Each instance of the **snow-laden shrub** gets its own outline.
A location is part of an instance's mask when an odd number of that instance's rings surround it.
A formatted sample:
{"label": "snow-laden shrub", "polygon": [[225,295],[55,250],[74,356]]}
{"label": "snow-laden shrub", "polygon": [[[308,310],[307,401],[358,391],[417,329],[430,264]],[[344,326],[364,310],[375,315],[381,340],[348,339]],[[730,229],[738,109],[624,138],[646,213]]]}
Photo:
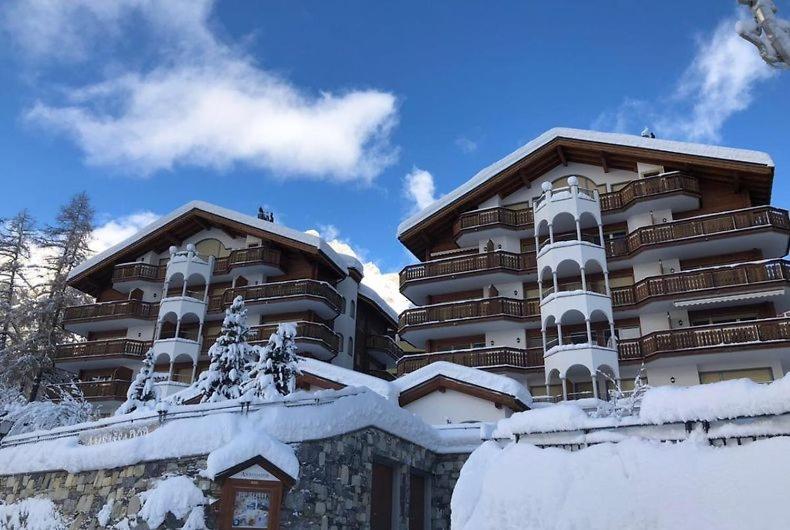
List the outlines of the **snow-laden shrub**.
{"label": "snow-laden shrub", "polygon": [[180,475],[170,477],[157,481],[151,489],[137,494],[143,504],[138,515],[150,528],[158,528],[165,520],[168,513],[172,513],[177,519],[181,520],[187,518],[186,522],[192,530],[198,530],[204,528],[203,509],[206,499],[201,490],[195,486],[192,480],[185,476]]}
{"label": "snow-laden shrub", "polygon": [[72,425],[92,420],[96,418],[96,410],[94,406],[86,401],[76,385],[71,385],[69,388],[58,388],[58,401],[33,401],[15,409],[3,418],[13,424],[7,435],[14,435],[41,430],[47,430],[59,427]]}
{"label": "snow-laden shrub", "polygon": [[0,529],[5,530],[65,530],[68,526],[52,501],[44,498],[27,498],[11,504],[0,504]]}

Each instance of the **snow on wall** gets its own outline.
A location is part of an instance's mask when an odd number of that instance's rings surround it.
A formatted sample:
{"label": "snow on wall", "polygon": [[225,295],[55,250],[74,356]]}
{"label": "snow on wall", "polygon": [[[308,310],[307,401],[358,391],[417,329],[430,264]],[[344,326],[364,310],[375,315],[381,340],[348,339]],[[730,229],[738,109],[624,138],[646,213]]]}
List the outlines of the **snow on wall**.
{"label": "snow on wall", "polygon": [[631,438],[615,444],[607,443],[572,452],[559,449],[541,449],[526,443],[513,443],[502,449],[489,441],[473,453],[462,470],[451,501],[452,530],[519,530],[527,528],[561,530],[609,530],[613,528],[667,529],[690,528],[725,530],[741,530],[746,528],[787,529],[786,499],[788,486],[790,439],[782,437],[762,440],[743,446],[714,447],[695,439],[676,444],[660,443]]}
{"label": "snow on wall", "polygon": [[314,375],[322,377],[341,384],[353,387],[366,387],[387,399],[393,400],[397,401],[398,393],[397,389],[389,382],[379,378],[307,357],[299,357],[299,366],[302,371]]}
{"label": "snow on wall", "polygon": [[65,530],[67,527],[66,523],[51,500],[42,498],[29,498],[9,504],[0,504],[0,529],[5,530]]}
{"label": "snow on wall", "polygon": [[190,516],[193,525],[197,522],[192,514],[196,509],[202,520],[202,506],[206,503],[206,499],[200,489],[196,487],[191,478],[181,475],[166,478],[156,482],[153,488],[139,493],[138,496],[142,502],[142,506],[138,515],[151,528],[158,528],[165,520],[168,513],[172,513],[176,518],[180,520]]}

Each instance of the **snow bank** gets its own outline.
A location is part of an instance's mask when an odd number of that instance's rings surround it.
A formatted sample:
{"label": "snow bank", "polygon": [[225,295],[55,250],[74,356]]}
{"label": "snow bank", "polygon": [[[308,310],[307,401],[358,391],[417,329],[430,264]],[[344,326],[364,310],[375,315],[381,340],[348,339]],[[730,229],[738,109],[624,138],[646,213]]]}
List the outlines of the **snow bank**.
{"label": "snow bank", "polygon": [[367,387],[385,398],[397,401],[398,395],[398,391],[389,382],[379,378],[307,357],[300,357],[299,362],[299,368],[304,372],[337,382],[352,387]]}
{"label": "snow bank", "polygon": [[568,530],[607,530],[624,527],[656,530],[684,528],[731,530],[754,528],[769,530],[787,528],[786,499],[788,492],[787,477],[790,472],[790,438],[776,438],[758,441],[748,445],[717,448],[692,440],[677,444],[663,444],[630,438],[617,444],[601,444],[575,452],[553,449],[541,449],[526,443],[511,444],[499,452],[490,442],[483,445],[472,455],[462,470],[451,501],[453,530],[508,530],[537,529]]}
{"label": "snow bank", "polygon": [[499,421],[492,437],[499,438],[507,438],[517,434],[544,432],[550,432],[579,429],[588,424],[591,419],[584,410],[575,404],[566,402],[543,408],[531,410],[514,414],[510,417]]}
{"label": "snow bank", "polygon": [[457,364],[444,361],[437,361],[399,378],[391,382],[400,392],[413,388],[439,375],[509,395],[527,405],[532,404],[532,397],[528,390],[514,379],[474,368],[467,367]]}
{"label": "snow bank", "polygon": [[[446,440],[418,417],[372,391],[348,388],[340,390],[330,390],[309,394],[297,392],[292,399],[285,399],[243,414],[238,406],[226,412],[220,408],[229,406],[228,402],[170,407],[168,417],[178,413],[193,413],[195,417],[169,420],[144,436],[94,445],[80,445],[76,434],[55,439],[0,448],[0,475],[53,470],[76,472],[132,465],[142,462],[197,455],[206,455],[232,442],[238,437],[266,435],[286,444],[335,436],[369,427],[375,427],[437,452],[455,452],[453,439]],[[132,414],[136,423],[147,421],[141,416]],[[95,422],[80,427],[100,426],[107,423]]]}
{"label": "snow bank", "polygon": [[790,412],[790,374],[769,384],[760,384],[747,379],[741,379],[688,387],[663,386],[650,389],[644,396],[639,414],[640,419],[645,422],[657,424],[682,421],[728,419],[746,416],[754,416]]}
{"label": "snow bank", "polygon": [[29,498],[10,504],[0,504],[0,529],[5,530],[65,530],[67,526],[64,520],[51,500],[43,498]]}
{"label": "snow bank", "polygon": [[164,521],[168,513],[172,513],[179,520],[183,519],[190,515],[193,509],[203,505],[206,500],[201,490],[195,486],[190,478],[183,476],[173,476],[156,482],[153,488],[138,494],[142,503],[138,516],[151,528],[158,528]]}

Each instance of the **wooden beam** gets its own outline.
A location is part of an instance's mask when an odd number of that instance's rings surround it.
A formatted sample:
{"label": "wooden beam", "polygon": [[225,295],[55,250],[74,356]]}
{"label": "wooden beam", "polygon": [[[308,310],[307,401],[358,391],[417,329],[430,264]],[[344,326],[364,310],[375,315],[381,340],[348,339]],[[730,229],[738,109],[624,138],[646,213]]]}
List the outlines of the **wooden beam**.
{"label": "wooden beam", "polygon": [[556,147],[556,151],[562,165],[567,167],[568,163],[565,155],[563,147],[560,145]]}
{"label": "wooden beam", "polygon": [[609,173],[609,166],[606,155],[604,152],[600,152],[600,155],[601,163],[605,173]]}

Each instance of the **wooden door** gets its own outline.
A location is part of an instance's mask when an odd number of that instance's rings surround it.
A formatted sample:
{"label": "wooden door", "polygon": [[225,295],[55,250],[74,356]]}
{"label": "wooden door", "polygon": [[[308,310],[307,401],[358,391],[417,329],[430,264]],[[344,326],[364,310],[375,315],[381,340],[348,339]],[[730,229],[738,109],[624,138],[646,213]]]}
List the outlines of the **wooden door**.
{"label": "wooden door", "polygon": [[425,526],[425,518],[426,508],[425,504],[426,490],[425,477],[421,475],[411,474],[410,479],[409,518],[409,530],[424,530]]}
{"label": "wooden door", "polygon": [[374,463],[372,473],[371,512],[371,530],[391,530],[392,516],[393,482],[393,469],[389,466],[379,463]]}

